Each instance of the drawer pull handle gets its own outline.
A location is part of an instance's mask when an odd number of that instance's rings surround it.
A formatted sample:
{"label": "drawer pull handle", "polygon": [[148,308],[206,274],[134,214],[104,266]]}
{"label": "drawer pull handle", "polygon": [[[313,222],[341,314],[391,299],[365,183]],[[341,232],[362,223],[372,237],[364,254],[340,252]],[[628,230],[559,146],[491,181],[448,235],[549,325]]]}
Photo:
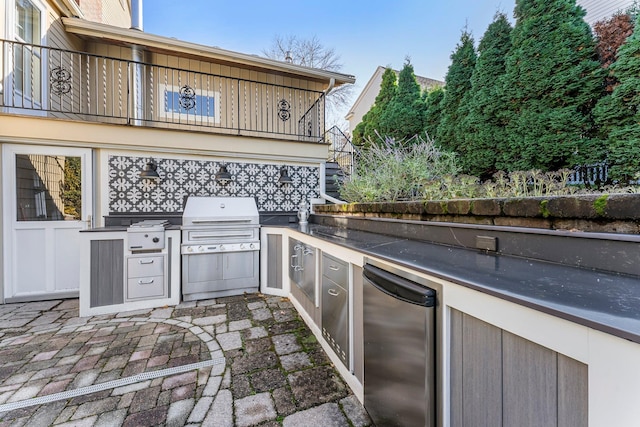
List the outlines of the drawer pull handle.
{"label": "drawer pull handle", "polygon": [[142,285],[151,284],[154,282],[154,279],[150,279],[146,281],[142,279],[140,279],[139,281],[138,279],[138,284]]}
{"label": "drawer pull handle", "polygon": [[339,292],[337,290],[333,289],[328,289],[328,291],[327,291],[329,295],[334,296],[339,296]]}
{"label": "drawer pull handle", "polygon": [[329,265],[329,269],[330,269],[334,271],[338,271],[340,268],[337,266],[333,265]]}
{"label": "drawer pull handle", "polygon": [[139,260],[139,264],[153,264],[154,262],[154,260],[152,259],[150,260]]}

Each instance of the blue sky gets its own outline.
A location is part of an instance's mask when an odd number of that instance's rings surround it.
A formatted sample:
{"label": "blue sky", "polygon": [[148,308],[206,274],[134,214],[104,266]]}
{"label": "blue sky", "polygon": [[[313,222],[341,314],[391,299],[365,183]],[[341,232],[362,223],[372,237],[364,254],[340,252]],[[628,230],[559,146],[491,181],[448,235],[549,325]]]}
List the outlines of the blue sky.
{"label": "blue sky", "polygon": [[348,1],[328,0],[317,2],[303,1],[275,2],[248,0],[238,2],[202,0],[179,2],[172,0],[146,0],[143,7],[144,28],[146,32],[245,53],[262,55],[262,50],[268,48],[277,34],[283,36],[294,35],[301,38],[317,37],[325,46],[334,48],[344,64],[342,72],[356,76],[356,87],[354,101],[378,65],[401,69],[406,56],[410,57],[416,74],[444,81],[450,61],[450,56],[456,45],[465,26],[471,31],[477,44],[498,10],[512,18],[515,0],[450,0]]}

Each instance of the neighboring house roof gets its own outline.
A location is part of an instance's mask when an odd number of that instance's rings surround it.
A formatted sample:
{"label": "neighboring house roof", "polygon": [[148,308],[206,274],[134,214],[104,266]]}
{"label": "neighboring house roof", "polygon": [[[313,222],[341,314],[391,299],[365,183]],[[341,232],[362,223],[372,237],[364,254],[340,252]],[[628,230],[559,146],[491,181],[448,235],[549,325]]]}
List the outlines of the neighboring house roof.
{"label": "neighboring house roof", "polygon": [[577,0],[577,4],[583,7],[587,12],[585,19],[590,25],[592,25],[597,22],[610,16],[619,11],[624,11],[632,6],[633,6],[634,0]]}
{"label": "neighboring house roof", "polygon": [[328,83],[333,79],[337,85],[355,82],[355,76],[302,66],[249,54],[240,53],[215,47],[198,44],[152,34],[133,29],[122,28],[75,18],[61,18],[67,32],[80,36],[93,39],[106,40],[113,44],[142,46],[152,51],[171,54],[187,55],[204,59],[217,61],[231,65],[241,66],[256,70],[282,73],[290,76]]}
{"label": "neighboring house roof", "polygon": [[[351,131],[362,120],[362,116],[373,106],[376,97],[380,89],[380,85],[382,80],[382,75],[387,67],[378,66],[349,111],[344,118],[349,121]],[[416,76],[416,80],[420,86],[421,90],[430,89],[440,86],[444,86],[444,82],[426,77]],[[396,75],[399,75],[399,71],[395,70]]]}

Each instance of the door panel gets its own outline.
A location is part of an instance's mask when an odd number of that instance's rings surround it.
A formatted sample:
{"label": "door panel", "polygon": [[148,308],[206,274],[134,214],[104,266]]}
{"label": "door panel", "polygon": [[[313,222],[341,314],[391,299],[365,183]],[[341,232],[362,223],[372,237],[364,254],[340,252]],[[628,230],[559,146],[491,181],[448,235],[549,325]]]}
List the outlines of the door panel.
{"label": "door panel", "polygon": [[[79,224],[83,221],[74,221],[76,226],[72,228],[64,228],[53,230],[55,235],[54,239],[55,251],[54,249],[55,260],[54,265],[56,266],[55,273],[55,291],[62,291],[77,290],[79,285],[78,273],[80,270],[80,235],[79,230],[85,228]],[[67,252],[71,247],[76,255],[72,256]]]}
{"label": "door panel", "polygon": [[3,185],[4,275],[4,297],[37,300],[75,292],[79,289],[80,230],[88,228],[92,214],[92,190],[91,150],[79,148],[30,146],[26,145],[3,145]]}
{"label": "door panel", "polygon": [[[14,254],[15,262],[14,266],[15,272],[15,282],[21,284],[20,289],[21,293],[27,293],[38,292],[42,284],[46,282],[45,266],[44,264],[46,249],[42,242],[45,242],[45,229],[29,229],[15,230],[15,237]],[[7,264],[8,267],[12,265]]]}

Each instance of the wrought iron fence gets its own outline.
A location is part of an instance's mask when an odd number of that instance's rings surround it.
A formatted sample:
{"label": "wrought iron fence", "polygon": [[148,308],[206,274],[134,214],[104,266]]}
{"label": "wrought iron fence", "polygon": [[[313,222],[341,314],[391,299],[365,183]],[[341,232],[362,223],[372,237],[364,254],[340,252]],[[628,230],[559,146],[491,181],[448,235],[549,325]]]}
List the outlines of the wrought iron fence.
{"label": "wrought iron fence", "polygon": [[4,40],[0,40],[2,47],[0,54],[0,69],[5,71],[0,82],[0,106],[4,112],[39,112],[54,117],[146,126],[199,128],[213,132],[261,136],[282,136],[307,141],[321,141],[324,133],[325,111],[324,93],[322,92],[146,63]]}
{"label": "wrought iron fence", "polygon": [[328,161],[336,162],[347,176],[351,176],[354,171],[357,159],[359,155],[359,150],[352,144],[350,139],[336,126],[332,126],[325,134],[324,140],[330,144]]}
{"label": "wrought iron fence", "polygon": [[579,185],[583,184],[594,185],[602,184],[608,182],[608,165],[605,163],[582,166],[576,166],[573,170],[568,179],[566,184],[575,185]]}

